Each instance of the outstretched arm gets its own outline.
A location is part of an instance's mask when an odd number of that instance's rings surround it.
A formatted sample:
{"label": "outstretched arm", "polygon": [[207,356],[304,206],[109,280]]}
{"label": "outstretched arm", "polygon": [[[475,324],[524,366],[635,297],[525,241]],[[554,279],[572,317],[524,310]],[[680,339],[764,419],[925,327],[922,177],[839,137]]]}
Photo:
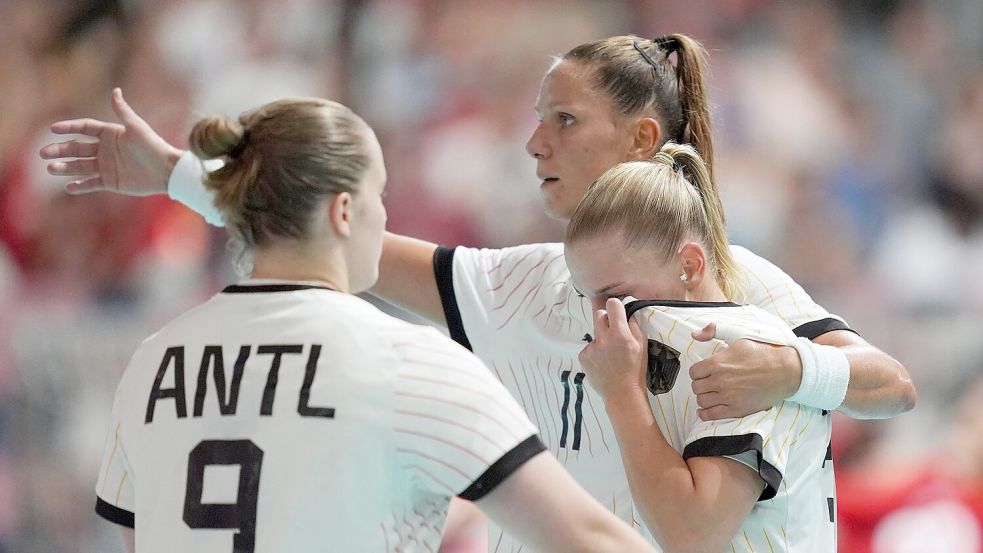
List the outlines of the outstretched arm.
{"label": "outstretched arm", "polygon": [[[740,417],[769,408],[790,397],[799,390],[802,380],[802,361],[794,348],[787,346],[775,346],[749,340],[738,340],[723,351],[693,365],[690,372],[702,420],[712,420]],[[849,382],[844,400],[836,409],[853,418],[860,419],[889,418],[912,409],[916,401],[916,391],[906,367],[853,332],[836,330],[820,335],[813,342],[820,346],[834,347],[844,354],[849,365]],[[714,329],[709,327],[693,336],[701,340],[713,339]]]}
{"label": "outstretched arm", "polygon": [[[43,159],[52,160],[48,165],[49,174],[74,178],[65,187],[69,193],[78,194],[105,190],[127,195],[142,196],[167,193],[168,180],[183,152],[168,143],[125,102],[120,88],[112,91],[111,104],[120,124],[87,118],[55,122],[50,129],[57,134],[79,134],[96,140],[76,139],[45,145],[39,153]],[[380,265],[380,278],[371,293],[439,324],[446,324],[433,269],[433,255],[437,245],[428,242],[387,233]],[[203,210],[209,206],[192,206],[193,210]]]}
{"label": "outstretched arm", "polygon": [[434,255],[437,245],[426,241],[387,232],[385,236],[378,281],[369,292],[374,295],[438,324],[446,326],[446,321],[437,285],[433,263]]}
{"label": "outstretched arm", "polygon": [[141,196],[166,193],[168,177],[181,155],[181,151],[168,143],[134,112],[124,100],[120,88],[112,91],[111,105],[121,124],[85,118],[55,122],[50,129],[56,134],[78,134],[97,139],[93,142],[80,139],[73,139],[65,142],[48,144],[41,149],[40,154],[43,159],[56,160],[48,163],[48,171],[51,175],[74,177],[66,186],[66,192],[83,193],[106,190],[128,195]]}

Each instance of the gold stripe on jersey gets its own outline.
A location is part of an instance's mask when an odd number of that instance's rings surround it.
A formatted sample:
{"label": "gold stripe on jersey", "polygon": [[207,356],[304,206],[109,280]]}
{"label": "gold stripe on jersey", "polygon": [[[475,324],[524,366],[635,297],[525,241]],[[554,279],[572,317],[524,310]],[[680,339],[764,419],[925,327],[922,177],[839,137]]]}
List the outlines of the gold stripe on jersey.
{"label": "gold stripe on jersey", "polygon": [[103,479],[103,485],[100,493],[104,492],[109,479],[109,472],[112,467],[114,459],[118,449],[119,443],[120,424],[117,422],[114,434],[114,443],[110,455],[106,464],[106,468]]}
{"label": "gold stripe on jersey", "polygon": [[115,505],[119,505],[120,496],[122,492],[124,483],[126,482],[129,472],[125,471],[119,483],[115,497]]}

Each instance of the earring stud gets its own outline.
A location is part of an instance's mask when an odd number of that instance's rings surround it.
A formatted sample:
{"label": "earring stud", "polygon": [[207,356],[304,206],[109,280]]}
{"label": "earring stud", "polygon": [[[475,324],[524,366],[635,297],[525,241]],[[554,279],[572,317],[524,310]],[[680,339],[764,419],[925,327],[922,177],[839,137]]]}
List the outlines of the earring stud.
{"label": "earring stud", "polygon": [[680,281],[686,282],[687,280],[687,275],[684,273],[679,276]]}

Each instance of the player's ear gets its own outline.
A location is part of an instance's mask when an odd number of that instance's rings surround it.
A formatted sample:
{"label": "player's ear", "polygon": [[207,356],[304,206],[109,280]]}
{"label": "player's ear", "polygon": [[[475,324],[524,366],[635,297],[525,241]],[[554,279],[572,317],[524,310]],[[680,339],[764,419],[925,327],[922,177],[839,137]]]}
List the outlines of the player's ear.
{"label": "player's ear", "polygon": [[635,122],[632,127],[633,139],[628,155],[630,160],[649,160],[659,152],[661,141],[661,127],[658,121],[651,117],[642,117]]}
{"label": "player's ear", "polygon": [[352,203],[353,199],[349,192],[342,192],[333,196],[327,203],[327,216],[331,227],[338,236],[347,237],[351,234]]}
{"label": "player's ear", "polygon": [[706,275],[707,264],[706,257],[706,252],[700,244],[693,242],[688,242],[681,247],[678,254],[678,258],[681,266],[681,280],[686,290],[694,290],[701,284]]}

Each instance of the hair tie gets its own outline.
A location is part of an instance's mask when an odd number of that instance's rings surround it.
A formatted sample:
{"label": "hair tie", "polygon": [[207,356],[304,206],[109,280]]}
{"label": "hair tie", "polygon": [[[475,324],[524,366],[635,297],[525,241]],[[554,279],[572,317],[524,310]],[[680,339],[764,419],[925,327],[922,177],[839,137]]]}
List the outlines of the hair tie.
{"label": "hair tie", "polygon": [[666,34],[665,36],[659,37],[653,40],[653,42],[666,52],[667,57],[674,52],[678,51],[680,44],[678,40],[674,37]]}
{"label": "hair tie", "polygon": [[663,164],[667,166],[672,170],[677,170],[675,158],[670,154],[664,151],[659,151],[652,157],[651,162],[659,164]]}
{"label": "hair tie", "polygon": [[250,131],[247,129],[243,131],[243,132],[240,138],[237,142],[232,148],[229,152],[228,156],[233,159],[237,158],[243,153],[249,142],[250,135]]}

